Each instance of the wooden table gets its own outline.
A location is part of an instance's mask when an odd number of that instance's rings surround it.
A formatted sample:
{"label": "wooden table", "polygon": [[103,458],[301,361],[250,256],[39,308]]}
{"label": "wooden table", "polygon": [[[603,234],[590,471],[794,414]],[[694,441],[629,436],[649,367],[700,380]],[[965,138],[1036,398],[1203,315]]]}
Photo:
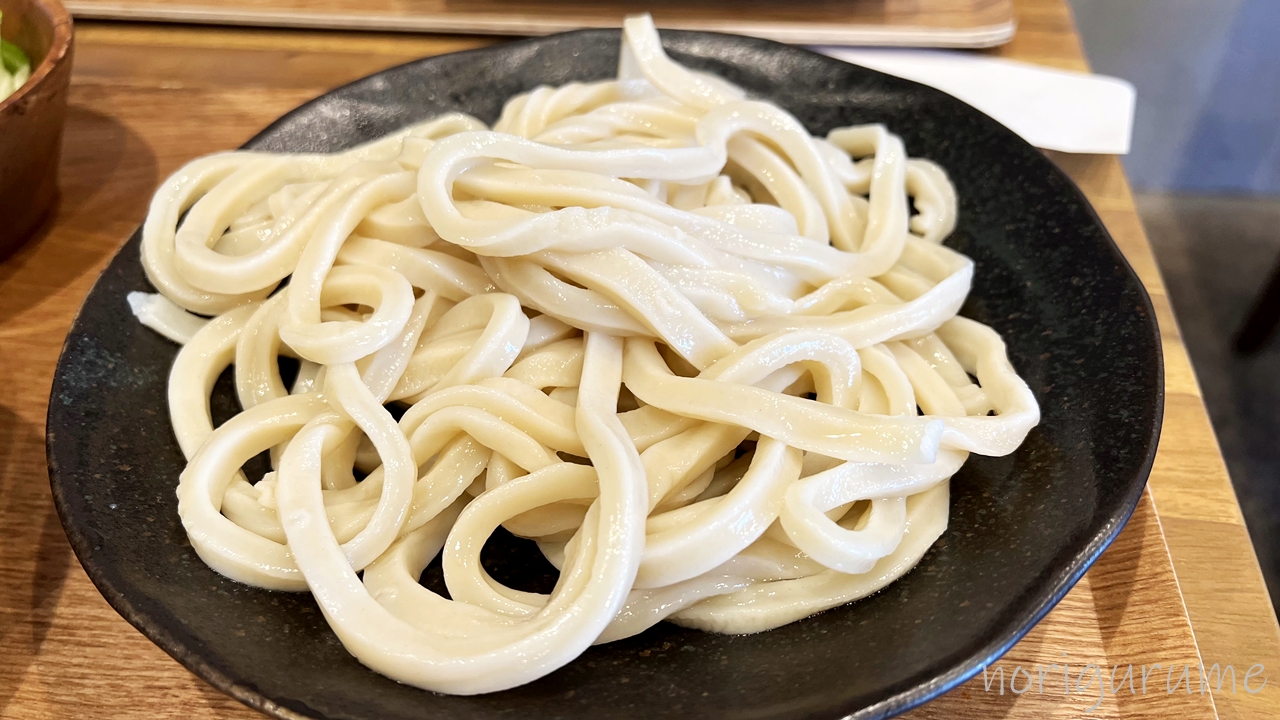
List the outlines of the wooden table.
{"label": "wooden table", "polygon": [[[150,194],[162,178],[196,155],[237,146],[281,113],[338,84],[409,59],[483,45],[493,39],[94,24],[81,22],[62,170],[63,200],[57,217],[39,238],[0,266],[0,551],[0,718],[247,718],[257,716],[189,674],[116,615],[94,589],[73,557],[52,507],[44,456],[44,417],[55,361],[74,313],[98,272],[143,217]],[[1149,678],[1147,692],[1110,694],[1091,712],[1097,690],[1064,696],[1061,681],[1046,680],[1044,693],[986,690],[981,676],[909,715],[914,718],[1280,718],[1280,633],[1172,312],[1118,161],[1113,157],[1053,155],[1081,185],[1150,291],[1163,332],[1167,378],[1165,429],[1149,490],[1123,534],[1058,607],[999,663],[1008,672],[1066,660],[1077,672],[1087,663],[1119,668],[1161,665]],[[1086,67],[1063,0],[1021,0],[1018,5],[1020,32],[997,54],[1072,70]],[[1199,663],[1235,666],[1239,683],[1255,664],[1269,680],[1262,691],[1166,692],[1168,666]]]}

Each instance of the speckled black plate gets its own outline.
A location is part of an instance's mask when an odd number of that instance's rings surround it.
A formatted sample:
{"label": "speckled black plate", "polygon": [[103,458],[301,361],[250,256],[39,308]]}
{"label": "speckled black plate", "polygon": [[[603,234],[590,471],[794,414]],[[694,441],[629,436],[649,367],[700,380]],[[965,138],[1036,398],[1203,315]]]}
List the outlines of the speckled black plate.
{"label": "speckled black plate", "polygon": [[[481,697],[445,697],[403,686],[367,670],[343,650],[308,595],[268,592],[236,584],[214,573],[197,558],[179,525],[174,489],[183,461],[167,419],[164,385],[177,347],[132,321],[125,298],[128,291],[149,289],[139,264],[139,237],[130,240],[98,281],[66,341],[53,388],[48,421],[48,452],[54,498],[72,546],[94,583],[118,612],[193,672],[245,703],[280,717],[376,719],[609,718],[884,718],[951,689],[1004,652],[1062,597],[1121,529],[1139,497],[1153,460],[1162,409],[1162,369],[1159,338],[1148,297],[1079,190],[1048,159],[999,124],[951,96],[912,83],[772,42],[711,34],[667,32],[663,42],[678,61],[716,73],[796,114],[814,134],[856,123],[883,123],[903,137],[909,154],[934,159],[950,173],[960,196],[959,224],[948,244],[976,260],[976,278],[963,314],[993,325],[1007,341],[1011,359],[1041,402],[1043,420],[1017,452],[1006,458],[972,458],[952,482],[951,526],[914,571],[871,598],[773,631],[744,637],[712,635],[664,624],[635,638],[592,649],[566,667],[526,687]],[[460,110],[492,122],[505,98],[540,85],[607,78],[614,70],[619,44],[618,32],[584,31],[433,58],[397,67],[331,92],[283,117],[247,145],[277,151],[335,151],[442,112]],[[483,560],[499,578],[528,589],[547,585],[548,568],[535,551],[508,536],[490,541]],[[236,411],[225,376],[213,399],[219,418]],[[440,588],[438,565],[424,573],[424,583]]]}

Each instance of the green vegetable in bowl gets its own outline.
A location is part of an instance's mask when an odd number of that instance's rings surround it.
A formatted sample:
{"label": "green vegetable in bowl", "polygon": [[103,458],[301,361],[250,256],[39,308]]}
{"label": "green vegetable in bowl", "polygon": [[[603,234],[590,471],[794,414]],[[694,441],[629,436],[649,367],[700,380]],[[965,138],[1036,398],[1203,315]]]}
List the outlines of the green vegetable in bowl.
{"label": "green vegetable in bowl", "polygon": [[[0,101],[4,100],[16,91],[28,78],[30,74],[30,60],[23,50],[13,43],[0,38]],[[0,13],[1,21],[4,13]]]}

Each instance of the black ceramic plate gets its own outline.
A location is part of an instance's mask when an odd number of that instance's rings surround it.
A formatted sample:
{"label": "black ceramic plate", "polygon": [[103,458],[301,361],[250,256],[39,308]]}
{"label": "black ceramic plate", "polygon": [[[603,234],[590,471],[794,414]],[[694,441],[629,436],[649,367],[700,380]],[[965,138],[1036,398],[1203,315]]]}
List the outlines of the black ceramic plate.
{"label": "black ceramic plate", "polygon": [[[395,683],[364,668],[341,647],[308,595],[268,592],[236,584],[207,569],[188,544],[178,519],[174,489],[183,462],[164,409],[167,371],[178,348],[132,320],[125,295],[149,288],[139,264],[139,237],[130,240],[95,285],[66,341],[50,400],[48,451],[54,498],[74,550],[98,589],[123,616],[198,676],[252,706],[281,717],[385,719],[596,718],[884,718],[930,699],[968,678],[1011,646],[1064,595],[1120,530],[1138,500],[1151,466],[1162,412],[1162,368],[1158,333],[1146,293],[1077,188],[1044,156],[994,121],[954,98],[919,85],[771,42],[711,34],[666,32],[663,43],[680,62],[718,74],[794,113],[814,134],[857,123],[881,122],[903,137],[909,154],[933,159],[949,172],[960,195],[959,224],[948,244],[977,261],[974,287],[962,313],[994,326],[1008,343],[1010,358],[1040,400],[1044,420],[1010,458],[972,458],[952,481],[951,526],[913,572],[873,597],[770,632],[742,637],[705,634],[664,624],[635,638],[592,649],[566,667],[526,687],[480,697],[442,697]],[[383,72],[327,94],[284,117],[248,144],[274,151],[335,151],[416,121],[457,109],[493,122],[505,98],[540,85],[607,78],[615,69],[618,32],[585,31],[422,60]],[[538,554],[509,538],[490,541],[483,560],[501,579],[531,590],[549,580]],[[215,413],[224,418],[237,409],[226,377],[214,397]],[[439,588],[438,565],[423,580]]]}

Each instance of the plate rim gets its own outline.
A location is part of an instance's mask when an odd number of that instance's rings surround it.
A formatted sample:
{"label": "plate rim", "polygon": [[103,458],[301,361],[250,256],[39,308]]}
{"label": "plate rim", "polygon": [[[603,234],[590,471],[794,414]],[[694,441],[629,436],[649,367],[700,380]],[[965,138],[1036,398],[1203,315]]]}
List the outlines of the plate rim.
{"label": "plate rim", "polygon": [[[937,698],[970,679],[1001,657],[1057,606],[1125,527],[1146,489],[1158,448],[1163,422],[1167,389],[1163,353],[1163,340],[1149,291],[1082,190],[1059,165],[1045,156],[1046,166],[1102,233],[1105,246],[1124,273],[1118,282],[1131,282],[1138,291],[1143,326],[1154,342],[1155,378],[1154,419],[1145,439],[1141,462],[1130,481],[1119,508],[1070,562],[1050,573],[1057,581],[1040,587],[1036,593],[1049,599],[1030,603],[985,644],[932,679],[890,694],[871,705],[856,707],[843,703],[833,720],[885,720]],[[69,328],[58,357],[46,419],[46,457],[55,509],[73,552],[96,589],[119,615],[185,668],[221,692],[262,713],[283,720],[328,720],[324,713],[304,714],[275,702],[248,682],[238,680],[217,668],[159,624],[115,585],[108,565],[94,558],[91,538],[71,520],[59,476],[66,474],[54,454],[57,435],[53,422],[57,405],[52,401],[63,384],[67,358],[88,300],[108,276],[105,267],[86,295]],[[439,58],[503,53],[522,46],[537,45],[573,36],[619,36],[619,29],[582,29],[425,57],[399,63],[335,87],[295,107],[268,124],[238,149],[249,149],[291,119],[334,94],[385,74]],[[818,58],[825,62],[846,65],[923,93],[941,95],[971,108],[1006,133],[1011,141],[1040,152],[1011,130],[968,103],[936,88],[817,53],[807,49],[760,38],[715,32],[664,29],[662,35],[665,47],[669,38],[715,38],[722,42],[749,43]],[[107,263],[113,262],[142,231],[140,224]]]}

